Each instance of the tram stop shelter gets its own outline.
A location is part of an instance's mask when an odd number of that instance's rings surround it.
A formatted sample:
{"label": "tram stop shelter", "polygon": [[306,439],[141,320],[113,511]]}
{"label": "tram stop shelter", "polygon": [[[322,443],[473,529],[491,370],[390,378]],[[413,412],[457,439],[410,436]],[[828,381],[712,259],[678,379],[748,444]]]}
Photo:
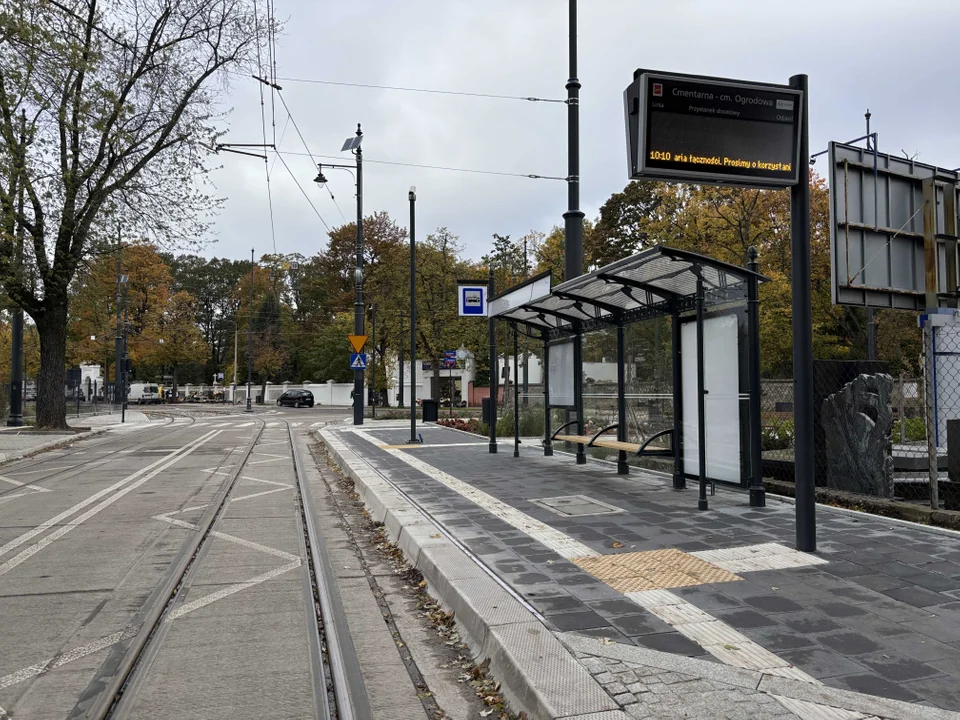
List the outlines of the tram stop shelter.
{"label": "tram stop shelter", "polygon": [[[750,247],[748,267],[740,267],[704,255],[659,245],[552,287],[549,270],[490,299],[488,303],[492,357],[496,357],[492,327],[497,320],[509,322],[514,330],[515,365],[518,332],[543,341],[544,455],[552,455],[555,440],[576,444],[576,463],[585,464],[588,446],[617,450],[619,474],[628,474],[627,454],[673,458],[673,487],[683,490],[689,477],[699,481],[698,508],[708,510],[707,487],[714,493],[716,481],[738,484],[750,490],[750,505],[763,506],[759,348],[758,285],[768,279],[757,272],[756,250]],[[671,317],[672,395],[673,426],[641,442],[630,441],[626,397],[625,328],[628,324],[664,316]],[[615,326],[617,342],[617,421],[587,436],[584,425],[583,334]],[[568,421],[553,431],[549,411],[559,408],[568,411]],[[515,400],[514,447],[518,457],[519,433]],[[491,453],[496,451],[495,421],[491,425]]]}

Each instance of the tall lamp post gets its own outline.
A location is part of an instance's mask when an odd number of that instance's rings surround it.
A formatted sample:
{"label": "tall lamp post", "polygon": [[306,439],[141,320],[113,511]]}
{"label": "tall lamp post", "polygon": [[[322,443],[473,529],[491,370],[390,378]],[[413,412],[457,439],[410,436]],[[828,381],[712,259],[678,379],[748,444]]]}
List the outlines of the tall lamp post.
{"label": "tall lamp post", "polygon": [[125,412],[127,408],[127,397],[129,368],[128,339],[127,341],[128,320],[129,276],[124,274],[119,277],[119,282],[123,289],[123,321],[122,336],[121,340],[122,344],[122,370],[118,377],[122,378],[121,383],[121,423],[125,423]]}
{"label": "tall lamp post", "polygon": [[[363,297],[363,232],[362,199],[363,191],[362,168],[362,150],[361,146],[363,135],[359,122],[355,136],[346,138],[340,152],[351,151],[355,156],[357,212],[356,224],[357,228],[354,278],[355,282],[354,325],[354,335],[364,336],[365,307]],[[354,369],[354,425],[362,425],[364,413],[364,369]],[[355,169],[346,165],[326,163],[318,165],[318,174],[314,181],[323,186],[327,181],[323,173],[323,167],[348,170]]]}
{"label": "tall lamp post", "polygon": [[410,362],[411,366],[410,379],[411,383],[410,394],[410,422],[411,430],[410,443],[417,443],[416,422],[416,325],[416,293],[415,270],[415,220],[416,188],[412,185],[408,194],[410,210],[410,271],[409,275],[410,289]]}

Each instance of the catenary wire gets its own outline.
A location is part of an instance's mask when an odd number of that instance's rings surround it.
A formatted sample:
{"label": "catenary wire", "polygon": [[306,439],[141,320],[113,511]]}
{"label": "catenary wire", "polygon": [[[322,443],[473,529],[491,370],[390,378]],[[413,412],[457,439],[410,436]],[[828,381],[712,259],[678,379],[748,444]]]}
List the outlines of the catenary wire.
{"label": "catenary wire", "polygon": [[352,87],[435,94],[473,97],[491,99],[518,100],[522,101],[567,104],[567,100],[535,97],[531,96],[517,96],[496,94],[423,88],[419,88],[361,83],[345,82],[327,80],[283,77],[278,77],[277,81],[297,83],[329,85],[333,86]]}
{"label": "catenary wire", "polygon": [[[370,163],[439,170],[470,173],[500,176],[504,176],[561,181],[568,181],[567,177],[485,170],[466,168],[461,168],[394,161],[371,159],[364,155],[364,163]],[[307,154],[293,151],[281,151],[273,149],[277,154],[295,156],[307,156]],[[316,155],[316,157],[327,159],[339,159],[338,156],[326,155]]]}

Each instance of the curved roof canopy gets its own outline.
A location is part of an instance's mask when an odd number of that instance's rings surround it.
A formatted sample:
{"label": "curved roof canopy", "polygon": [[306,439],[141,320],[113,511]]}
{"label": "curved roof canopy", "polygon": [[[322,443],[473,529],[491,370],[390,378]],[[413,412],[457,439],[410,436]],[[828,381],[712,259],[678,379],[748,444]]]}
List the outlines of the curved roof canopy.
{"label": "curved roof canopy", "polygon": [[589,329],[603,323],[614,323],[621,319],[637,319],[670,313],[677,309],[688,309],[696,299],[698,276],[702,278],[706,305],[715,305],[744,297],[747,279],[755,276],[761,283],[770,279],[744,268],[695,253],[659,245],[560,284],[549,290],[549,272],[537,276],[500,294],[489,302],[490,316],[523,324],[545,331],[570,331],[576,323]]}

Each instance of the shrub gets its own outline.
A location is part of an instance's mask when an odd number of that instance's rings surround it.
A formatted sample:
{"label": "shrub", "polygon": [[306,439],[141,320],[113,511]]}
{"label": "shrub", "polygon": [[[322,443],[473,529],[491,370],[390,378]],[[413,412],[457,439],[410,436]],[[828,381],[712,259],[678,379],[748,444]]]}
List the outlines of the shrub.
{"label": "shrub", "polygon": [[[926,438],[926,426],[924,417],[909,417],[904,419],[905,432],[906,440],[911,442],[924,441]],[[899,427],[894,422],[894,439],[899,440]]]}
{"label": "shrub", "polygon": [[793,445],[795,433],[794,424],[793,420],[786,420],[776,425],[762,428],[762,441],[761,445],[763,451],[787,449]]}

